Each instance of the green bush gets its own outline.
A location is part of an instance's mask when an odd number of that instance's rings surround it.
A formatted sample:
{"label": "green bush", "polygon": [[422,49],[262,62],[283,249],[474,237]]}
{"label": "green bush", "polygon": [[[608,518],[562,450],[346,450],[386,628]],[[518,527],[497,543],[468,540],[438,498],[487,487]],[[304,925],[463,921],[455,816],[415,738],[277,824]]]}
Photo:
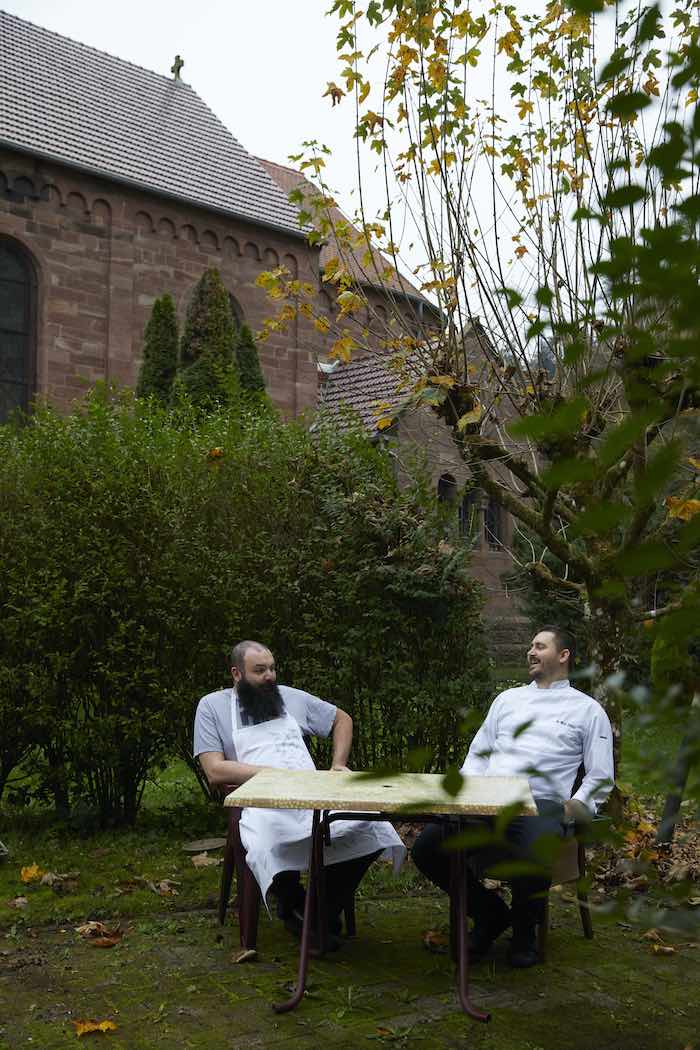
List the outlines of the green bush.
{"label": "green bush", "polygon": [[180,350],[180,368],[177,375],[176,393],[180,399],[183,395],[194,405],[208,409],[231,400],[238,386],[238,375],[235,358],[236,329],[228,294],[217,270],[209,267],[204,273],[195,287],[188,309]]}
{"label": "green bush", "polygon": [[151,314],[145,330],[142,362],[137,383],[136,392],[139,397],[154,397],[164,405],[169,402],[178,362],[178,333],[175,306],[172,298],[168,293],[154,301]]}
{"label": "green bush", "polygon": [[237,334],[235,346],[235,355],[240,382],[241,390],[255,393],[264,393],[265,385],[253,334],[250,328],[246,325],[242,325]]}
{"label": "green bush", "polygon": [[323,420],[313,432],[266,414],[223,408],[204,416],[184,403],[176,411],[98,389],[82,411],[65,417],[41,410],[22,429],[1,428],[0,490],[12,512],[0,521],[1,664],[0,725],[12,725],[16,742],[0,747],[3,774],[34,748],[29,763],[41,790],[63,809],[81,799],[98,811],[101,822],[134,821],[148,773],[175,753],[190,760],[192,722],[198,697],[229,682],[227,651],[241,637],[258,637],[269,644],[278,658],[281,680],[337,702],[355,717],[354,764],[405,763],[410,744],[426,747],[423,766],[440,765],[465,749],[459,737],[460,708],[479,703],[486,673],[479,615],[480,591],[468,575],[465,550],[447,545],[442,511],[420,480],[401,491],[395,481],[391,458],[353,427],[341,433]]}

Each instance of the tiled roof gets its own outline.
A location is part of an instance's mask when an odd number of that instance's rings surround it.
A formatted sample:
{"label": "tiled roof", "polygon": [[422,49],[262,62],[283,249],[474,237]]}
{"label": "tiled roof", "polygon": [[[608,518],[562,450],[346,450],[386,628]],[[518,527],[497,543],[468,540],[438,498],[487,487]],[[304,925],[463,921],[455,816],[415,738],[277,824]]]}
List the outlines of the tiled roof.
{"label": "tiled roof", "polygon": [[[435,308],[406,277],[397,274],[392,263],[377,250],[372,248],[374,265],[363,259],[364,252],[360,250],[353,251],[349,258],[344,258],[354,277],[359,283],[413,297],[424,302],[429,307]],[[318,190],[304,175],[292,168],[284,166],[262,158],[257,158],[271,176],[287,194],[298,187],[307,195],[315,194]],[[321,248],[321,268],[332,258],[338,257],[340,253],[336,239],[331,231],[328,241]],[[331,207],[330,214],[333,223],[348,223],[348,218],[336,207]],[[391,273],[384,277],[384,273],[391,268]],[[347,256],[347,249],[342,255]]]}
{"label": "tiled roof", "polygon": [[245,150],[188,84],[165,77],[50,31],[8,13],[0,12],[0,142],[20,150],[247,220],[301,235],[296,210],[259,162]]}
{"label": "tiled roof", "polygon": [[321,381],[319,388],[318,407],[337,413],[344,408],[354,410],[368,429],[374,432],[378,420],[377,405],[382,402],[388,403],[394,407],[398,406],[402,396],[396,393],[400,377],[386,366],[379,355],[373,355],[353,359],[347,364],[339,363],[332,372],[320,377]]}

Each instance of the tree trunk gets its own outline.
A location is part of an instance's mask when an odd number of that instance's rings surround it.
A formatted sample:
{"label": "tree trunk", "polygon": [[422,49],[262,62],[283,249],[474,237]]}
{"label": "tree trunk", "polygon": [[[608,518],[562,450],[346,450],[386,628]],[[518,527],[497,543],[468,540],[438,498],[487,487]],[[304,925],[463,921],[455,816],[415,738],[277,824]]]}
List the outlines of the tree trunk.
{"label": "tree trunk", "polygon": [[[622,734],[622,706],[620,698],[621,678],[616,685],[616,678],[623,671],[622,656],[624,649],[624,624],[628,622],[626,606],[623,602],[605,603],[594,598],[587,607],[587,618],[586,627],[590,642],[592,661],[596,668],[593,680],[593,693],[606,711],[610,720],[613,736],[613,754],[615,775],[617,779],[621,754]],[[622,819],[623,803],[619,790],[615,784],[606,804],[606,812],[616,824]]]}
{"label": "tree trunk", "polygon": [[700,693],[695,692],[690,709],[690,725],[681,742],[671,779],[671,789],[666,798],[662,818],[657,832],[656,841],[658,845],[670,845],[673,839],[694,754],[698,744],[698,727],[692,723],[700,705]]}

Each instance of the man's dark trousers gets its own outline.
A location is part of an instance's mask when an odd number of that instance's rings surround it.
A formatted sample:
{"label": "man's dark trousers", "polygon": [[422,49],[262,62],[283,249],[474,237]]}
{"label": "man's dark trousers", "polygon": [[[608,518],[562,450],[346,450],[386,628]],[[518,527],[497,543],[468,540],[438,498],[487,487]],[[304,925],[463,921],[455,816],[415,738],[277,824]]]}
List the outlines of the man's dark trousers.
{"label": "man's dark trousers", "polygon": [[[481,880],[485,874],[508,881],[512,891],[512,925],[516,936],[523,931],[530,933],[543,916],[545,897],[551,883],[551,871],[557,840],[564,836],[564,812],[562,803],[552,799],[535,799],[539,815],[515,817],[508,825],[500,838],[487,844],[467,846],[468,912],[477,924],[496,920],[503,914],[504,905],[496,893],[485,888]],[[413,861],[424,875],[446,892],[450,892],[450,854],[449,845],[450,829],[448,824],[428,824],[418,836],[412,850]],[[468,821],[466,831],[494,829],[495,818],[482,817]],[[514,866],[514,875],[508,875],[508,865]]]}

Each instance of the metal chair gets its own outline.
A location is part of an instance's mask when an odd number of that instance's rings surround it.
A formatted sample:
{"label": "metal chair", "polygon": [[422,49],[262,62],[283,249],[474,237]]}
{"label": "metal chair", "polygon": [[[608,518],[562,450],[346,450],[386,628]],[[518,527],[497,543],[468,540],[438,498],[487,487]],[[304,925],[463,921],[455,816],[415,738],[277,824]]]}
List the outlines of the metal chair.
{"label": "metal chair", "polygon": [[[223,863],[218,910],[219,927],[223,929],[235,871],[237,890],[234,906],[238,912],[240,944],[243,949],[256,950],[261,896],[257,882],[246,862],[246,852],[240,837],[240,821],[243,810],[239,807],[230,807],[229,812],[229,823]],[[343,909],[343,913],[346,935],[351,938],[356,932],[354,893],[347,900]]]}

